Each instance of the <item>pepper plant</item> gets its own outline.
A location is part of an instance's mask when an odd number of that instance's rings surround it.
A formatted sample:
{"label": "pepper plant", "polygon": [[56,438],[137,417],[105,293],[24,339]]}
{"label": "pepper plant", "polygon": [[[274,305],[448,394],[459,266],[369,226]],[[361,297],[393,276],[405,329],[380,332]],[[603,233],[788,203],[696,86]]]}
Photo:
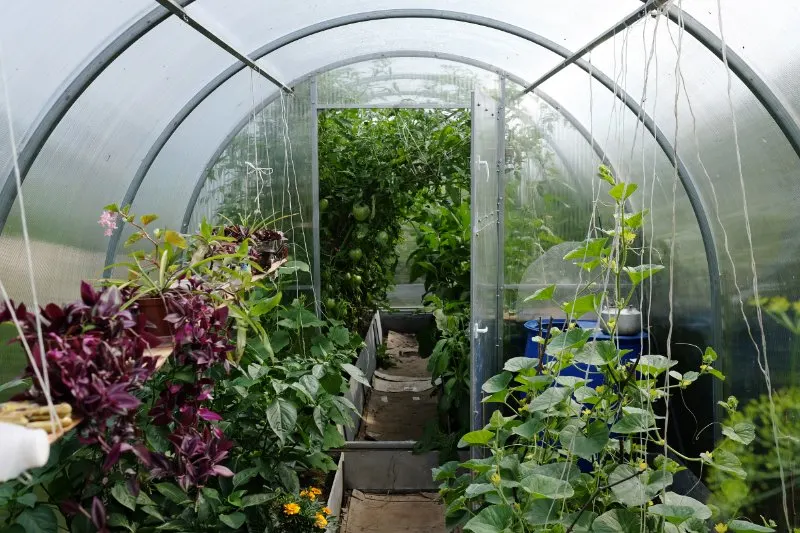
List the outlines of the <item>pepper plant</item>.
{"label": "pepper plant", "polygon": [[[713,366],[717,354],[708,347],[701,368],[681,374],[671,368],[678,362],[661,355],[642,354],[627,362],[613,341],[590,341],[591,331],[568,325],[563,331],[553,328],[547,338],[535,339],[545,345],[539,359],[518,357],[507,360],[503,371],[483,384],[484,404],[497,406],[485,427],[464,435],[459,445],[474,447],[473,459],[463,463],[451,462],[433,472],[447,506],[447,523],[473,533],[579,532],[612,533],[637,533],[643,531],[706,532],[715,511],[698,500],[670,490],[674,474],[685,468],[678,459],[725,471],[740,477],[745,475],[738,458],[722,448],[689,458],[666,442],[665,409],[672,394],[692,385],[703,374],[725,379]],[[614,227],[597,233],[564,257],[586,270],[589,281],[579,289],[573,301],[556,302],[570,321],[606,306],[623,309],[644,281],[662,269],[661,265],[641,264],[642,251],[634,246],[647,212],[626,213],[625,204],[637,186],[617,179],[603,166],[599,177],[609,185],[608,195],[616,214]],[[715,531],[774,531],[770,527],[721,516]],[[602,385],[585,378],[561,375],[561,370],[576,362],[591,366],[602,375]],[[555,285],[538,290],[530,299],[547,300],[553,297]],[[743,440],[751,440],[752,426],[744,424],[736,431]],[[615,325],[610,321],[612,339]]]}

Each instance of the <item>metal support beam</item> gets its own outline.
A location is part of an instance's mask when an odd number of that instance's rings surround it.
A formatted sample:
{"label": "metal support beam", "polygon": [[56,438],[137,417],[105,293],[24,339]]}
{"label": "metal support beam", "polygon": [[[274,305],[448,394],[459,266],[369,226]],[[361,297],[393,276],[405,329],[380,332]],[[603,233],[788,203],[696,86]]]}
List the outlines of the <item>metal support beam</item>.
{"label": "metal support beam", "polygon": [[287,93],[291,94],[293,90],[265,71],[253,61],[224,40],[187,13],[175,0],[155,0],[179,18],[188,25],[242,63],[272,83],[278,86]]}
{"label": "metal support beam", "polygon": [[497,143],[495,169],[497,177],[496,237],[497,241],[495,333],[495,346],[494,361],[491,362],[490,375],[495,375],[501,373],[503,368],[504,315],[504,293],[505,239],[505,207],[506,159],[505,155],[506,145],[506,104],[507,84],[506,79],[501,77],[496,119],[497,125]]}
{"label": "metal support beam", "polygon": [[321,288],[320,212],[319,207],[320,194],[319,187],[319,158],[318,135],[318,93],[317,76],[311,77],[310,98],[311,110],[310,127],[311,151],[312,210],[313,263],[312,268],[315,299],[315,309],[318,317],[322,316],[321,303],[322,299]]}
{"label": "metal support beam", "polygon": [[[291,82],[292,87],[328,71],[371,60],[396,57],[410,57],[435,58],[465,64],[493,72],[521,87],[526,86],[526,81],[515,75],[489,64],[464,56],[423,51],[405,50],[367,54],[335,62],[324,66]],[[280,94],[276,94],[258,104],[254,109],[250,110],[228,133],[215,151],[207,161],[200,174],[187,203],[181,225],[181,231],[186,233],[192,215],[203,188],[207,174],[233,139],[246,125],[254,114],[258,114],[263,109],[277,99]],[[576,117],[557,103],[551,96],[537,89],[534,94],[553,107],[585,138],[601,161],[613,170],[614,166],[583,124],[578,121]],[[317,101],[318,109],[328,108],[328,105],[321,104]]]}
{"label": "metal support beam", "polygon": [[572,54],[532,83],[522,92],[520,96],[528,93],[548,80],[568,66],[574,63],[592,50],[612,37],[646,16],[653,10],[661,8],[668,0],[646,0],[644,5],[598,36],[577,51]]}
{"label": "metal support beam", "polygon": [[[24,181],[39,153],[61,120],[90,85],[109,65],[135,42],[170,16],[170,12],[159,5],[133,23],[103,48],[82,68],[54,92],[51,105],[37,119],[30,129],[31,133],[21,140],[18,152],[18,160],[21,180]],[[12,168],[0,191],[0,233],[2,232],[17,196],[16,181]],[[186,7],[196,0],[181,0],[179,5]]]}

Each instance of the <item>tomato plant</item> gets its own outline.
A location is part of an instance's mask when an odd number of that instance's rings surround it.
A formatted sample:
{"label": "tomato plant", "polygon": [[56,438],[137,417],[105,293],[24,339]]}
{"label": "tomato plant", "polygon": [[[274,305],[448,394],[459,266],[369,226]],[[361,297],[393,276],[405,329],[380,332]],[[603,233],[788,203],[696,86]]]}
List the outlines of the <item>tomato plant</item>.
{"label": "tomato plant", "polygon": [[344,321],[351,328],[364,330],[374,309],[387,304],[386,296],[394,281],[394,274],[398,259],[396,247],[401,238],[401,227],[423,203],[441,204],[469,189],[470,116],[467,110],[444,110],[395,109],[389,110],[332,110],[319,114],[319,164],[320,186],[320,214],[321,280],[324,298],[334,298],[338,303],[334,306],[326,305],[326,313]]}

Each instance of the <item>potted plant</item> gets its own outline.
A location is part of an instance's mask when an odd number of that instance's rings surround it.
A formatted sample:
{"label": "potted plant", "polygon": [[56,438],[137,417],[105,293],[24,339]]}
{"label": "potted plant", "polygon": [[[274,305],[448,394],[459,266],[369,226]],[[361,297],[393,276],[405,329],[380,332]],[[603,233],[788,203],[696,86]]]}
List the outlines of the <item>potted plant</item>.
{"label": "potted plant", "polygon": [[225,239],[213,234],[210,226],[204,225],[205,232],[192,237],[195,253],[187,260],[190,244],[184,236],[173,230],[157,228],[149,232],[147,227],[157,219],[157,215],[150,214],[137,217],[130,212],[130,205],[120,208],[114,203],[104,209],[99,222],[106,228],[106,236],[116,228],[118,220],[128,224],[136,229],[125,242],[125,247],[129,248],[140,242],[149,243],[151,250],[138,249],[129,253],[129,260],[111,265],[107,268],[125,267],[128,279],[108,281],[131,294],[129,303],[136,302],[141,312],[154,327],[153,333],[164,341],[172,339],[173,328],[166,319],[169,312],[169,299],[172,291],[193,289],[187,278],[193,275],[207,273],[214,262],[229,261],[241,261],[247,252],[242,247],[232,250],[223,249],[220,254],[196,253],[205,246],[220,246]]}

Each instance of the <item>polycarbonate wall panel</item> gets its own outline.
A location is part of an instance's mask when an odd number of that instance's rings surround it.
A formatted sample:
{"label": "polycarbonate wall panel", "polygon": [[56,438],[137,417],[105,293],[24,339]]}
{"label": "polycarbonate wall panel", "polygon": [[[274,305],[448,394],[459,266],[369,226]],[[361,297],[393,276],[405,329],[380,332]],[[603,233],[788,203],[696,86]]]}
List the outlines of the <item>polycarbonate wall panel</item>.
{"label": "polycarbonate wall panel", "polygon": [[[796,37],[797,28],[800,27],[800,4],[792,0],[771,0],[768,9],[756,9],[752,2],[745,0],[726,0],[722,2],[722,17],[725,41],[734,52],[748,62],[751,66],[791,109],[795,113],[795,117],[800,116],[800,85],[798,81],[800,74],[800,41]],[[718,0],[694,0],[683,3],[685,11],[720,37]]]}
{"label": "polycarbonate wall panel", "polygon": [[[21,144],[37,119],[60,93],[68,79],[85,65],[93,55],[132,21],[153,8],[155,4],[148,0],[128,0],[124,2],[108,2],[104,0],[74,0],[67,2],[4,2],[0,11],[0,59],[6,76],[17,145]],[[0,99],[0,179],[5,180],[11,169],[11,154],[6,121],[7,105],[4,98]]]}
{"label": "polycarbonate wall panel", "polygon": [[[100,278],[108,239],[96,221],[105,204],[121,201],[141,160],[172,116],[205,82],[206,73],[185,68],[187,57],[204,56],[210,69],[230,64],[230,57],[183,23],[173,18],[151,31],[112,63],[77,101],[52,134],[29,173],[24,185],[28,218],[35,247],[35,260],[41,271],[39,283],[41,300],[71,299],[78,296],[78,280]],[[18,205],[15,205],[0,241],[13,248],[20,234]],[[0,274],[17,276],[24,271],[20,258],[12,252],[10,260],[2,263]],[[15,296],[24,295],[18,283],[11,283]],[[66,265],[61,264],[60,257],[72,258]]]}
{"label": "polycarbonate wall panel", "polygon": [[[203,188],[191,216],[190,229],[196,228],[203,217],[216,223],[225,223],[225,217],[236,222],[238,217],[246,217],[252,220],[274,220],[268,226],[283,230],[290,242],[290,253],[292,257],[313,266],[313,239],[312,222],[313,212],[311,170],[311,112],[309,82],[295,87],[295,94],[276,99],[256,114],[232,140],[205,172]],[[305,275],[298,280],[301,285],[311,283]]]}
{"label": "polycarbonate wall panel", "polygon": [[[649,210],[643,229],[644,255],[642,262],[665,265],[667,269],[645,281],[636,297],[636,303],[642,310],[650,334],[648,352],[667,354],[667,336],[672,329],[671,356],[679,361],[678,371],[695,370],[700,363],[700,353],[694,346],[703,348],[713,344],[713,325],[717,310],[711,308],[711,289],[707,258],[698,223],[684,188],[677,179],[675,169],[650,133],[646,132],[636,116],[629,110],[608,90],[577,67],[569,67],[541,87],[549,94],[558,94],[560,104],[590,130],[613,164],[619,179],[638,184],[638,189],[629,202],[630,211]],[[686,451],[702,451],[711,444],[713,432],[705,431],[697,441],[691,437],[696,430],[713,420],[715,403],[714,383],[708,381],[685,394],[687,405],[692,405],[692,413],[685,412],[681,404],[675,404],[675,416],[688,420],[698,420],[698,428],[690,423],[674,436]],[[594,187],[603,203],[609,204],[608,185],[595,178]],[[603,227],[613,226],[613,219],[606,215],[597,221]],[[629,69],[628,80],[642,75],[643,71]],[[722,366],[729,366],[732,362],[721,350]],[[653,95],[648,95],[647,103],[657,99]],[[670,266],[673,283],[670,287]],[[673,317],[670,325],[670,309]]]}
{"label": "polycarbonate wall panel", "polygon": [[497,74],[456,62],[434,58],[414,57],[384,57],[332,70],[318,75],[318,100],[320,107],[354,105],[365,107],[377,105],[411,105],[418,107],[428,104],[436,106],[469,107],[473,89],[488,90],[496,86]]}
{"label": "polycarbonate wall panel", "polygon": [[[561,311],[543,302],[522,302],[528,295],[552,283],[559,283],[559,297],[566,299],[578,281],[579,269],[564,267],[563,253],[585,238],[590,229],[593,209],[593,185],[600,161],[587,140],[556,110],[533,95],[527,95],[521,100],[510,102],[507,111],[505,194],[504,267],[505,306],[510,318],[522,322],[540,317],[561,316]],[[609,211],[599,206],[605,216]],[[515,86],[511,93],[522,88]]]}
{"label": "polycarbonate wall panel", "polygon": [[[659,124],[672,137],[677,126],[677,146],[690,171],[694,175],[717,241],[720,260],[725,344],[722,349],[725,353],[728,376],[725,392],[741,398],[752,398],[765,392],[766,382],[758,367],[756,353],[748,328],[757,330],[754,308],[750,302],[754,295],[750,242],[744,209],[746,199],[760,294],[764,296],[785,296],[791,299],[800,297],[796,281],[800,248],[795,229],[800,223],[800,182],[797,178],[798,158],[773,120],[747,88],[732,74],[730,100],[728,96],[728,74],[720,61],[690,37],[684,35],[679,62],[676,47],[678,28],[660,25],[654,37],[655,26],[652,22],[645,27],[641,24],[631,31],[628,42],[639,43],[643,40],[655,48],[660,76],[651,71],[646,89],[649,105]],[[786,333],[768,319],[767,347],[774,389],[798,384],[800,376]],[[639,46],[628,46],[625,54],[628,74],[624,79],[629,92],[639,95],[644,89],[643,74],[649,50]],[[615,43],[610,43],[593,53],[594,64],[612,69]],[[677,112],[674,103],[676,91],[675,72],[680,72],[683,81],[679,94]],[[734,134],[735,116],[744,185],[742,189],[737,156],[737,140]],[[619,38],[616,44],[617,56],[623,48]],[[742,301],[749,324],[742,318]],[[736,114],[731,113],[731,101]]]}

